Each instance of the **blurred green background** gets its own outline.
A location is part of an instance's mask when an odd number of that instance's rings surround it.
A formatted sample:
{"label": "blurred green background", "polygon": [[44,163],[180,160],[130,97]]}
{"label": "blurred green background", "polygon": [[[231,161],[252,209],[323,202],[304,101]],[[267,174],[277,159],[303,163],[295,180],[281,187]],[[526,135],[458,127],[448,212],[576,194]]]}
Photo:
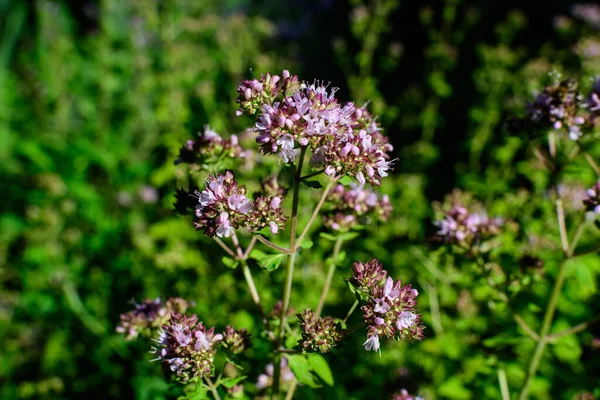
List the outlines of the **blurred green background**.
{"label": "blurred green background", "polygon": [[[578,78],[587,88],[600,68],[600,23],[578,18],[570,1],[539,2],[458,0],[407,2],[392,0],[311,1],[179,0],[30,1],[0,0],[0,397],[4,399],[116,398],[169,399],[169,389],[157,364],[149,364],[148,342],[127,343],[115,331],[119,314],[128,310],[130,299],[177,296],[196,301],[195,312],[209,324],[253,327],[258,323],[240,272],[228,270],[221,262],[222,251],[171,210],[176,187],[188,184],[185,172],[172,163],[181,144],[208,123],[219,132],[238,133],[247,128],[250,120],[234,117],[236,88],[241,79],[287,68],[305,80],[322,79],[340,88],[338,98],[369,104],[395,145],[396,169],[381,189],[390,195],[395,210],[392,222],[363,233],[355,245],[347,247],[347,267],[339,273],[347,277],[351,260],[368,260],[376,255],[393,275],[417,287],[427,336],[421,343],[385,343],[382,356],[362,350],[363,337],[356,337],[338,354],[329,358],[337,385],[314,391],[300,387],[296,398],[383,399],[404,387],[429,399],[500,399],[496,371],[505,368],[511,388],[518,389],[534,344],[520,337],[510,314],[468,263],[425,243],[432,231],[433,203],[457,187],[471,192],[495,215],[500,215],[520,226],[504,234],[501,255],[512,266],[528,250],[546,261],[545,275],[522,283],[531,290],[517,297],[517,307],[536,329],[556,271],[557,228],[551,223],[553,210],[544,190],[548,179],[531,160],[525,137],[509,136],[502,127],[508,117],[523,113],[527,100],[547,82],[551,71]],[[547,353],[532,390],[532,399],[569,399],[584,391],[600,394],[600,354],[589,345],[600,330],[594,326],[584,333],[559,340]],[[573,263],[555,325],[568,327],[599,314],[597,290],[600,260],[594,254]],[[317,304],[320,288],[313,283],[324,275],[323,261],[331,252],[331,243],[323,242],[304,255],[295,283],[292,305],[297,309]],[[271,275],[257,271],[258,285],[269,309],[281,294],[282,270]],[[340,278],[335,280],[325,312],[343,316],[353,298]],[[592,185],[595,176],[582,165],[565,172],[564,181],[574,188]],[[248,372],[254,380],[267,360]],[[592,231],[585,239],[592,244],[599,236]],[[597,145],[590,152],[600,157]]]}

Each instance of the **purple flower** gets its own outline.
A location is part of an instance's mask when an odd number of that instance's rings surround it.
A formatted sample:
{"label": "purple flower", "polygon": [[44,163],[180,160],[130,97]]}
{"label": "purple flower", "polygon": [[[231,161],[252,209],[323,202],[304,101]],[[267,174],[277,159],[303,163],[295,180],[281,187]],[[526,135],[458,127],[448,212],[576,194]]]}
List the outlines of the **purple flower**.
{"label": "purple flower", "polygon": [[368,224],[373,220],[380,222],[385,222],[389,219],[392,209],[389,197],[385,195],[382,196],[371,190],[361,185],[353,184],[348,188],[338,183],[330,192],[327,199],[327,204],[323,218],[324,225],[335,231],[346,232],[355,227]]}
{"label": "purple flower", "polygon": [[147,299],[140,304],[134,304],[135,308],[131,311],[120,316],[120,323],[115,330],[119,333],[126,334],[126,340],[135,340],[140,333],[147,335],[151,335],[153,327],[155,329],[167,323],[173,313],[184,313],[191,304],[185,300],[180,298],[171,298],[164,302],[158,298],[153,300]]}
{"label": "purple flower", "polygon": [[440,220],[433,222],[438,229],[436,233],[436,238],[450,244],[456,244],[469,249],[475,243],[493,236],[498,233],[503,224],[503,220],[498,218],[491,219],[483,212],[472,212],[462,205],[455,203],[449,211],[445,212],[444,217]]}
{"label": "purple flower", "polygon": [[156,360],[161,362],[166,369],[174,373],[177,380],[185,384],[193,379],[213,376],[214,370],[214,358],[216,351],[216,344],[223,340],[223,335],[214,333],[214,328],[208,329],[199,321],[195,315],[189,316],[178,314],[173,314],[170,321],[166,325],[162,326],[159,337],[156,341],[158,346],[151,351],[156,355]]}
{"label": "purple flower", "polygon": [[213,163],[224,157],[235,159],[247,157],[247,152],[240,145],[237,135],[231,135],[229,139],[225,139],[207,125],[205,125],[204,133],[199,133],[197,138],[193,140],[187,140],[185,144],[180,148],[179,156],[175,162],[177,164],[181,163],[196,164],[203,165]]}
{"label": "purple flower", "polygon": [[401,389],[400,393],[396,393],[392,396],[391,400],[423,400],[423,398],[419,396],[414,396],[410,394],[409,393],[406,389]]}
{"label": "purple flower", "polygon": [[231,172],[227,171],[224,175],[212,176],[207,177],[205,188],[202,192],[196,191],[195,196],[198,200],[195,212],[196,219],[194,223],[197,229],[203,229],[208,236],[231,237],[235,230],[244,227],[252,231],[257,231],[268,226],[272,233],[277,233],[285,224],[285,218],[280,207],[283,199],[276,197],[259,197],[253,201],[246,196],[246,190],[243,185],[239,186]]}

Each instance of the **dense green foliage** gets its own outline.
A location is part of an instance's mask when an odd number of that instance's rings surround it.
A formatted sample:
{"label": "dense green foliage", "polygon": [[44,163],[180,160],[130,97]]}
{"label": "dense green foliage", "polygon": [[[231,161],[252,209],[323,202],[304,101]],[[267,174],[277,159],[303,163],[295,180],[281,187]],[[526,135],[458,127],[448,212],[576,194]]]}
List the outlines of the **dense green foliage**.
{"label": "dense green foliage", "polygon": [[[172,163],[182,143],[209,123],[219,132],[239,133],[249,122],[234,115],[237,84],[245,77],[286,68],[310,79],[337,73],[343,97],[367,101],[395,146],[396,167],[380,189],[391,196],[394,213],[390,222],[363,231],[347,245],[325,307],[326,314],[343,318],[354,298],[344,282],[354,261],[377,257],[392,274],[420,290],[419,305],[426,328],[424,341],[413,343],[386,343],[381,356],[363,350],[364,336],[354,336],[334,355],[327,355],[336,384],[315,390],[300,386],[296,398],[386,398],[403,387],[428,399],[501,399],[498,371],[504,371],[513,397],[517,395],[536,345],[513,320],[516,312],[537,332],[563,257],[551,185],[564,187],[568,235],[572,238],[583,213],[578,202],[565,197],[591,186],[597,178],[583,156],[553,174],[545,169],[533,150],[546,146],[545,138],[507,132],[503,123],[513,115],[522,115],[528,100],[552,80],[551,73],[578,79],[585,94],[600,71],[600,33],[582,21],[568,16],[555,20],[556,34],[537,49],[520,44],[529,16],[516,10],[502,16],[491,35],[471,46],[476,55],[460,53],[472,27],[486,23],[477,7],[458,1],[445,1],[440,8],[421,8],[419,24],[427,36],[427,48],[420,49],[422,68],[414,74],[401,44],[393,39],[394,17],[403,10],[395,0],[350,1],[349,32],[341,31],[327,41],[335,66],[323,66],[324,75],[316,75],[315,60],[303,56],[302,42],[281,40],[274,19],[236,1],[169,2],[104,0],[94,9],[96,25],[86,32],[65,2],[40,0],[32,2],[0,1],[0,183],[2,202],[0,217],[0,398],[79,398],[89,393],[102,398],[163,399],[176,394],[156,364],[149,364],[148,341],[126,342],[115,330],[120,314],[128,310],[131,299],[179,296],[196,302],[194,310],[207,324],[222,327],[227,323],[254,331],[260,323],[241,273],[222,264],[223,251],[172,209],[176,189],[198,179]],[[477,260],[428,242],[438,210],[431,204],[456,187],[483,204],[490,216],[501,216],[507,223],[488,256],[493,269],[483,271]],[[582,392],[600,393],[598,350],[591,345],[600,328],[595,326],[549,343],[531,389],[532,399],[570,399]],[[598,302],[600,260],[594,252],[568,261],[566,280],[551,333],[591,320],[600,313]],[[323,238],[304,251],[296,274],[291,305],[297,310],[317,306],[332,242]],[[277,302],[284,277],[282,269],[269,273],[256,267],[255,277],[268,311]],[[579,243],[584,252],[600,244],[598,228],[588,220]],[[264,362],[249,369],[251,383],[271,360],[259,340],[253,358]],[[257,177],[272,167],[268,164],[244,171],[243,181],[254,191]],[[540,257],[544,269],[523,271],[519,263],[524,255]],[[581,143],[594,160],[600,160],[597,132]],[[489,281],[505,289],[514,307],[509,310]],[[558,148],[562,155],[573,148],[567,138]],[[461,67],[462,57],[470,59],[468,72]],[[309,203],[300,213],[306,219],[311,212]],[[450,131],[460,118],[462,132]]]}

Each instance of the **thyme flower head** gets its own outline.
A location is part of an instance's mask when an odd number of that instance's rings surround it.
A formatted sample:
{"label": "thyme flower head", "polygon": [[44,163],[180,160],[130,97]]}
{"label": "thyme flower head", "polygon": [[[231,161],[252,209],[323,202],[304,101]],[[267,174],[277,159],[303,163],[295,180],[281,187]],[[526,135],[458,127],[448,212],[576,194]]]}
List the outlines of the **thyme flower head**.
{"label": "thyme flower head", "polygon": [[214,358],[216,351],[216,344],[223,340],[223,334],[214,334],[215,328],[207,329],[198,319],[196,315],[188,316],[180,314],[173,314],[169,323],[161,327],[159,336],[156,340],[157,346],[151,350],[156,356],[155,360],[160,361],[165,369],[172,372],[177,380],[183,383],[212,376],[214,369]]}

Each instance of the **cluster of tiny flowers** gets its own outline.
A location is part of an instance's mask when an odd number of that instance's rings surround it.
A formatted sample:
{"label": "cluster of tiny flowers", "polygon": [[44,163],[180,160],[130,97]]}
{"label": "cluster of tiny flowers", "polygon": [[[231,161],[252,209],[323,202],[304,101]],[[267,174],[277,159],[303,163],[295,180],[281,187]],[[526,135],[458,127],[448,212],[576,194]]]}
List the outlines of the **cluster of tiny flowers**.
{"label": "cluster of tiny flowers", "polygon": [[120,315],[120,322],[116,329],[117,332],[126,335],[126,340],[135,340],[140,333],[147,334],[151,334],[151,329],[156,328],[167,323],[173,313],[183,313],[189,308],[190,304],[185,300],[181,298],[171,298],[164,302],[159,298],[153,300],[147,299],[140,304],[135,303],[135,308],[131,311]]}
{"label": "cluster of tiny flowers", "polygon": [[434,222],[438,229],[436,233],[436,237],[448,243],[461,245],[469,248],[475,243],[498,233],[500,228],[503,224],[503,220],[499,218],[491,219],[484,213],[471,212],[461,205],[455,205],[447,212],[442,220]]}
{"label": "cluster of tiny flowers", "polygon": [[366,350],[379,351],[381,337],[393,338],[397,340],[420,340],[424,337],[423,333],[424,327],[421,323],[421,316],[415,309],[418,292],[409,285],[402,286],[400,281],[394,282],[392,278],[388,277],[383,285],[378,285],[373,288],[371,296],[365,306],[361,307],[364,319],[367,325],[367,339],[364,345]]}
{"label": "cluster of tiny flowers", "polygon": [[596,4],[587,3],[589,4],[582,3],[584,4],[574,4],[571,9],[571,14],[575,17],[580,19],[584,21],[596,29],[600,29],[600,7]]}
{"label": "cluster of tiny flowers", "polygon": [[382,266],[377,259],[374,259],[365,263],[359,262],[355,262],[353,265],[353,272],[349,280],[350,285],[362,300],[367,300],[371,295],[373,288],[383,283],[387,276],[387,272]]}
{"label": "cluster of tiny flowers", "polygon": [[400,393],[396,393],[392,396],[391,400],[423,400],[423,398],[419,396],[415,396],[410,394],[409,393],[406,389],[401,389]]}
{"label": "cluster of tiny flowers", "polygon": [[576,140],[582,136],[581,127],[585,122],[585,118],[577,115],[581,105],[581,97],[576,89],[576,83],[572,80],[565,80],[546,87],[528,106],[527,115],[531,122],[542,127],[550,127],[556,130],[565,129],[567,130],[571,139]]}
{"label": "cluster of tiny flowers", "polygon": [[571,79],[558,82],[546,87],[528,106],[526,118],[513,121],[515,125],[512,129],[550,129],[567,132],[571,140],[577,140],[593,127],[600,114],[600,78],[596,78],[589,95],[585,97],[578,91],[576,82]]}
{"label": "cluster of tiny flowers", "polygon": [[298,84],[298,78],[284,71],[283,78],[268,75],[260,80],[246,81],[238,88],[240,109],[238,113],[258,114],[254,129],[257,134],[256,140],[264,154],[277,154],[285,164],[295,161],[299,147],[312,150],[311,165],[316,168],[323,168],[326,175],[349,175],[354,177],[362,184],[368,182],[373,185],[379,185],[382,178],[388,175],[391,165],[389,154],[392,148],[375,119],[364,107],[357,107],[352,102],[341,105],[335,97],[336,88],[328,91],[328,87],[317,82],[313,84]]}
{"label": "cluster of tiny flowers", "polygon": [[261,79],[246,80],[237,88],[238,96],[237,102],[240,108],[236,111],[236,115],[248,114],[253,115],[260,111],[265,104],[272,104],[280,93],[284,93],[297,90],[300,86],[297,76],[290,75],[289,71],[284,70],[281,77],[277,75],[269,75],[271,74],[261,75]]}
{"label": "cluster of tiny flowers", "polygon": [[230,237],[237,228],[245,227],[253,231],[259,230],[265,227],[269,227],[271,233],[276,233],[285,225],[285,219],[280,208],[282,201],[281,197],[260,197],[252,202],[246,195],[246,190],[243,185],[239,185],[231,172],[227,171],[224,175],[212,176],[207,177],[205,188],[202,192],[196,191],[195,197],[199,201],[195,208],[196,219],[194,223],[197,229],[203,229],[207,236]]}
{"label": "cluster of tiny flowers", "polygon": [[179,382],[186,383],[194,380],[212,376],[214,369],[214,358],[216,351],[216,344],[223,340],[223,335],[214,333],[214,328],[207,329],[198,319],[196,315],[189,316],[178,314],[173,314],[168,324],[161,326],[160,337],[156,340],[157,346],[151,350],[156,356],[156,360],[160,361],[165,369],[172,371]]}
{"label": "cluster of tiny flowers", "polygon": [[367,303],[361,307],[364,320],[367,326],[367,339],[364,344],[366,351],[380,351],[380,340],[383,336],[397,340],[422,340],[424,327],[421,323],[421,316],[415,308],[417,303],[416,299],[418,292],[409,285],[402,286],[400,281],[394,282],[391,277],[384,278],[388,275],[376,259],[365,264],[359,263],[354,263],[354,270],[349,282],[362,300]]}
{"label": "cluster of tiny flowers", "polygon": [[[258,376],[258,380],[256,386],[259,389],[263,389],[267,388],[271,386],[273,382],[274,367],[272,363],[269,363],[266,367],[264,372]],[[295,378],[294,374],[289,367],[288,362],[286,357],[282,356],[280,364],[281,370],[281,381],[282,386],[290,385]]]}
{"label": "cluster of tiny flowers", "polygon": [[301,347],[303,352],[311,351],[314,352],[327,353],[341,341],[344,336],[344,331],[338,321],[337,323],[330,317],[318,317],[311,309],[306,309],[297,315],[300,325],[302,336],[298,343]]}
{"label": "cluster of tiny flowers", "polygon": [[583,200],[585,206],[588,211],[592,211],[597,214],[600,214],[600,181],[597,181],[591,188],[587,190],[587,198]]}
{"label": "cluster of tiny flowers", "polygon": [[251,343],[250,338],[251,334],[247,333],[246,329],[236,330],[232,326],[227,326],[223,334],[223,339],[222,343],[223,347],[229,350],[233,354],[239,354],[245,352],[249,348]]}
{"label": "cluster of tiny flowers", "polygon": [[206,125],[203,133],[199,133],[197,139],[193,140],[187,140],[185,144],[180,149],[178,159],[174,162],[177,164],[184,162],[190,164],[198,162],[202,164],[212,159],[217,159],[222,157],[237,158],[244,158],[246,152],[241,148],[237,135],[231,135],[229,139],[225,139],[207,125]]}
{"label": "cluster of tiny flowers", "polygon": [[375,192],[361,185],[352,184],[350,188],[347,188],[343,185],[339,184],[330,191],[327,199],[332,208],[324,212],[323,222],[325,226],[335,231],[346,232],[356,225],[367,225],[373,220],[381,222],[387,221],[391,213],[392,209],[389,197],[386,195],[380,196]]}

